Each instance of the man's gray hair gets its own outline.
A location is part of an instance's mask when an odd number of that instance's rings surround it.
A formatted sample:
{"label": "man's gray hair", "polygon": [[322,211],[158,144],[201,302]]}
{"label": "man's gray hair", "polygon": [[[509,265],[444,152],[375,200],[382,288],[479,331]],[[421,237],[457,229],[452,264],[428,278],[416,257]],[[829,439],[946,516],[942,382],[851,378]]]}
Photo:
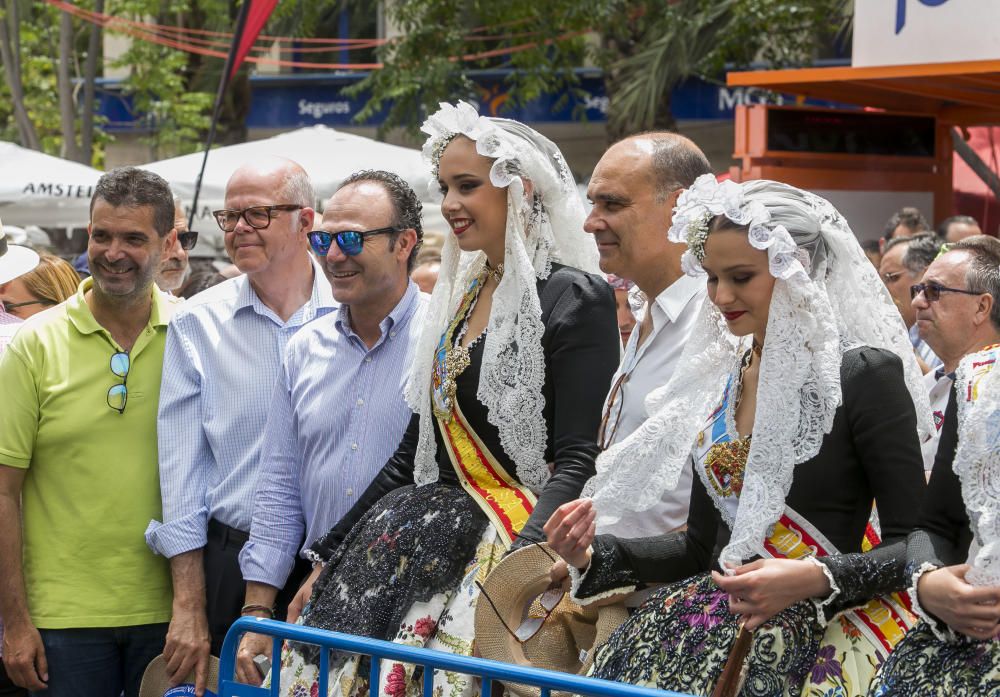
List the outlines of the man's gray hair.
{"label": "man's gray hair", "polygon": [[280,203],[289,203],[311,208],[316,205],[314,189],[310,177],[300,166],[289,167],[289,171],[286,175],[280,189],[282,195],[285,200]]}
{"label": "man's gray hair", "polygon": [[712,172],[709,160],[693,141],[676,133],[661,131],[651,131],[629,137],[649,141],[652,146],[652,173],[657,202],[663,202],[675,190],[689,188],[699,176]]}
{"label": "man's gray hair", "polygon": [[989,293],[993,299],[990,317],[991,323],[996,331],[1000,331],[1000,240],[986,235],[976,235],[950,245],[948,251],[964,251],[969,255],[970,259],[966,275],[966,282],[969,290],[978,293]]}
{"label": "man's gray hair", "polygon": [[884,253],[888,253],[893,248],[900,245],[906,245],[906,249],[904,250],[901,263],[913,276],[920,276],[941,252],[941,248],[945,245],[943,240],[933,233],[925,232],[908,237],[896,238],[889,241],[884,249]]}

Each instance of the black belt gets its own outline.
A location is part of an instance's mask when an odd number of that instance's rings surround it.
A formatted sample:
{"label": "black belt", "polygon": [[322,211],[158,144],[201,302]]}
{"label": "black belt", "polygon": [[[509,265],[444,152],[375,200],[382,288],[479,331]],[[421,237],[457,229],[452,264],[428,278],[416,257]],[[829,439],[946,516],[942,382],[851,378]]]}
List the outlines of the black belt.
{"label": "black belt", "polygon": [[229,542],[242,547],[249,539],[249,533],[229,526],[214,519],[208,520],[207,532],[208,538],[217,541],[225,547]]}

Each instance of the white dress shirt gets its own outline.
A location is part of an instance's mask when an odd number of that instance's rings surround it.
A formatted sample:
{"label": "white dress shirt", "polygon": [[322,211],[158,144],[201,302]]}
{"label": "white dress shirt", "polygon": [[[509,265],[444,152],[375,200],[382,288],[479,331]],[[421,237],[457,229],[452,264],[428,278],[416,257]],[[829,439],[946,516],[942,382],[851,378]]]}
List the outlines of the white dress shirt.
{"label": "white dress shirt", "polygon": [[[604,430],[607,435],[613,434],[606,446],[619,442],[636,430],[647,418],[645,399],[650,392],[665,385],[672,376],[678,360],[691,333],[703,302],[707,301],[705,278],[683,275],[656,297],[654,302],[647,305],[646,311],[651,313],[652,330],[640,347],[639,342],[640,331],[638,327],[632,332],[621,364],[612,381],[612,388],[605,405],[608,422]],[[635,538],[663,534],[684,525],[687,519],[693,472],[688,466],[683,472],[676,488],[665,492],[657,505],[643,512],[627,514],[614,524],[600,527],[597,532],[625,538]],[[613,386],[620,383],[617,393]]]}
{"label": "white dress shirt", "polygon": [[926,373],[923,377],[924,383],[929,392],[930,404],[936,431],[924,441],[921,446],[925,472],[929,474],[933,467],[939,442],[940,432],[944,419],[945,412],[954,381],[954,374],[944,373],[943,367]]}

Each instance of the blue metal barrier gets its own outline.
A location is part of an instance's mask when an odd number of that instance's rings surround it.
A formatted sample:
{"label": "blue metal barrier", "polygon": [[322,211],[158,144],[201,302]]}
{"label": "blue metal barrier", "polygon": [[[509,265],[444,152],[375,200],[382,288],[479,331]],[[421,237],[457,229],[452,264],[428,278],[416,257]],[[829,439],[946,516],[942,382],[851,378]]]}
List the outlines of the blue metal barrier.
{"label": "blue metal barrier", "polygon": [[[235,682],[235,663],[238,646],[244,632],[253,632],[273,637],[272,654],[276,679],[280,671],[281,641],[290,640],[354,654],[371,656],[370,697],[378,697],[380,669],[380,660],[387,659],[423,667],[423,695],[431,697],[434,671],[441,670],[477,676],[482,679],[482,697],[491,697],[492,680],[500,680],[539,687],[542,697],[549,697],[552,690],[596,697],[690,697],[680,693],[663,691],[621,683],[442,652],[275,621],[244,616],[235,622],[225,637],[220,663],[219,684],[219,697],[278,697],[280,680],[274,679],[269,690]],[[319,697],[328,696],[329,651],[323,649],[320,653]]]}

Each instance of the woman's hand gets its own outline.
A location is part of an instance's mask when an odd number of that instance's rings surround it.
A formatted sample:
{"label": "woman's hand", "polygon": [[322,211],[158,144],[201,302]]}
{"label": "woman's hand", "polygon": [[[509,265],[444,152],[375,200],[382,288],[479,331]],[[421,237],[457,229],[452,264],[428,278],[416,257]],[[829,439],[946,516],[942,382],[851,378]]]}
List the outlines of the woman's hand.
{"label": "woman's hand", "polygon": [[304,607],[311,597],[314,584],[324,567],[321,565],[315,565],[312,571],[288,605],[287,615],[286,619],[288,623],[296,623]]}
{"label": "woman's hand", "polygon": [[581,570],[587,569],[590,562],[590,548],[595,536],[595,523],[596,513],[591,499],[581,498],[561,505],[551,516],[543,528],[550,546],[568,563]]}
{"label": "woman's hand", "polygon": [[726,576],[713,570],[712,577],[716,584],[730,596],[729,601],[731,613],[744,616],[746,629],[753,630],[781,611],[802,600],[827,596],[831,590],[826,576],[818,565],[804,560],[778,559],[762,559],[738,567],[732,576]]}
{"label": "woman's hand", "polygon": [[972,586],[964,580],[969,568],[967,564],[936,569],[921,575],[917,587],[918,599],[923,609],[938,618],[954,630],[975,639],[982,640],[990,639],[1000,635],[1000,588]]}

